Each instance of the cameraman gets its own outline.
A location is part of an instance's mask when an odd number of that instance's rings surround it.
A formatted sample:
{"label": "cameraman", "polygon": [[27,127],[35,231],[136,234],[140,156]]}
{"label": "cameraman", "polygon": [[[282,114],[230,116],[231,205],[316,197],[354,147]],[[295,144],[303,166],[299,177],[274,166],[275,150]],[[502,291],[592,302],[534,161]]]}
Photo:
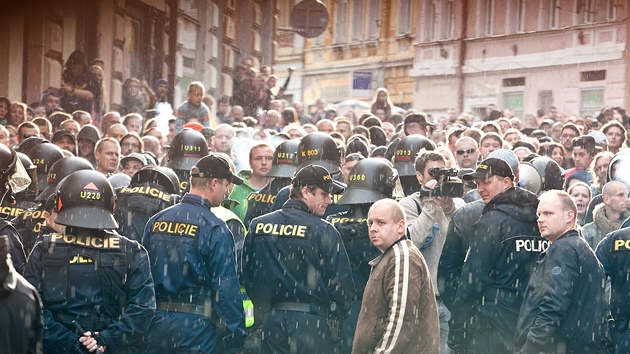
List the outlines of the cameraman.
{"label": "cameraman", "polygon": [[464,199],[445,196],[437,196],[433,194],[437,188],[446,177],[440,175],[440,181],[436,180],[428,171],[433,168],[444,169],[446,164],[442,154],[431,151],[427,151],[418,155],[414,165],[418,182],[423,186],[422,190],[400,200],[400,203],[404,210],[410,236],[417,248],[421,250],[431,274],[440,320],[440,353],[450,353],[447,343],[448,331],[448,322],[450,318],[450,313],[441,300],[439,295],[437,283],[437,272],[439,260],[445,240],[450,220],[454,212],[465,204]]}

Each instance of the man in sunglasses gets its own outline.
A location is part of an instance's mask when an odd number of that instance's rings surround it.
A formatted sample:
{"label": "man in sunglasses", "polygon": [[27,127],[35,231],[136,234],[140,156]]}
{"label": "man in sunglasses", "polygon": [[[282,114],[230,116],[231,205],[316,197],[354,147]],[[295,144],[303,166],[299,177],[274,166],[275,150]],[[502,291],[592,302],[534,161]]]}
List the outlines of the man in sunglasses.
{"label": "man in sunglasses", "polygon": [[477,142],[473,139],[469,137],[462,137],[455,144],[456,152],[455,156],[459,169],[468,168],[474,170],[477,166],[479,151]]}

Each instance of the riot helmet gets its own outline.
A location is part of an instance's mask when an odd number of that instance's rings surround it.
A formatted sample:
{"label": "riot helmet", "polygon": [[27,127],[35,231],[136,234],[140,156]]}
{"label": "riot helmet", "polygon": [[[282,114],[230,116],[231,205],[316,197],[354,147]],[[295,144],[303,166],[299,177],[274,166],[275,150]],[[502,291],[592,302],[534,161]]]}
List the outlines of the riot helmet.
{"label": "riot helmet", "polygon": [[24,192],[24,199],[30,201],[34,201],[38,191],[37,188],[38,187],[37,180],[37,167],[33,164],[31,160],[27,155],[23,153],[17,152],[18,157],[20,161],[25,169],[28,175],[31,180],[31,182],[28,187]]}
{"label": "riot helmet", "polygon": [[0,144],[0,178],[2,178],[2,199],[0,202],[4,201],[5,196],[8,194],[12,200],[12,195],[24,191],[29,185],[31,181],[27,172],[18,157],[18,154],[13,150],[4,145]]}
{"label": "riot helmet", "polygon": [[114,218],[113,214],[115,202],[115,197],[114,190],[105,176],[97,171],[89,170],[84,170],[71,173],[60,182],[56,197],[55,207],[58,214],[55,222],[66,226],[100,230],[117,229],[118,225]]}
{"label": "riot helmet", "polygon": [[174,170],[182,170],[189,171],[197,162],[201,158],[208,155],[208,148],[206,138],[200,133],[191,129],[182,129],[173,139],[170,146],[168,156],[168,166]]}
{"label": "riot helmet", "polygon": [[296,154],[300,141],[295,139],[285,141],[276,147],[274,154],[271,168],[267,174],[267,177],[292,178],[296,171]]}
{"label": "riot helmet", "polygon": [[423,136],[418,134],[414,134],[405,137],[399,141],[395,148],[394,159],[394,167],[398,172],[400,177],[412,176],[416,177],[415,164],[415,160],[418,154],[422,149],[427,150],[435,150],[436,148],[435,144],[430,140]]}
{"label": "riot helmet", "polygon": [[45,189],[34,199],[39,202],[44,202],[50,195],[54,194],[60,181],[67,176],[74,172],[82,170],[94,170],[93,166],[84,158],[71,156],[59,160],[52,165],[48,174],[47,185]]}
{"label": "riot helmet", "polygon": [[49,171],[53,164],[64,157],[62,150],[57,146],[51,143],[43,143],[35,146],[28,152],[28,156],[37,168],[37,184],[38,192],[43,191],[47,185]]}
{"label": "riot helmet", "polygon": [[520,179],[519,184],[524,188],[536,194],[553,189],[562,190],[564,182],[563,172],[560,166],[551,158],[543,156],[532,158],[529,162],[521,162],[519,165],[519,175]]}
{"label": "riot helmet", "polygon": [[321,166],[327,169],[330,174],[335,174],[340,172],[341,168],[341,153],[333,139],[328,134],[321,132],[314,132],[304,136],[298,145],[296,162],[298,171],[304,167],[313,164]]}
{"label": "riot helmet", "polygon": [[398,176],[398,172],[394,169],[392,163],[383,158],[368,158],[360,161],[352,168],[348,176],[348,187],[346,191],[339,200],[337,204],[359,204],[372,203],[381,199],[394,197],[394,190],[401,192],[398,196],[402,197]]}
{"label": "riot helmet", "polygon": [[131,185],[136,185],[146,183],[153,183],[162,186],[170,194],[179,194],[179,186],[180,184],[179,179],[172,169],[165,167],[159,167],[148,165],[143,167],[135,173],[131,179]]}

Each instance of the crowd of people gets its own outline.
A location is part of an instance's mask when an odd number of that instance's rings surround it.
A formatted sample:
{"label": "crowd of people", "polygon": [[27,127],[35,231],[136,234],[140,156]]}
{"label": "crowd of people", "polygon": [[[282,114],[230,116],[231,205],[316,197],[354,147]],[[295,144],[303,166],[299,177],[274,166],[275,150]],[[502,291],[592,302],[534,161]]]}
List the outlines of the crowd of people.
{"label": "crowd of people", "polygon": [[202,82],[189,83],[186,101],[174,110],[168,101],[169,83],[161,78],[153,84],[133,78],[125,80],[122,106],[106,110],[104,63],[75,52],[67,60],[60,92],[47,92],[40,102],[29,105],[0,98],[0,169],[3,217],[0,221],[0,299],[0,348],[7,352],[218,353],[629,353],[630,239],[628,117],[620,107],[604,107],[596,117],[566,116],[554,108],[521,118],[490,105],[483,117],[449,110],[435,117],[413,109],[397,115],[387,89],[377,88],[369,110],[341,115],[321,98],[311,109],[282,99],[290,78],[280,87],[271,67],[254,68],[252,59],[245,58],[234,71],[234,96],[217,100],[216,115]]}

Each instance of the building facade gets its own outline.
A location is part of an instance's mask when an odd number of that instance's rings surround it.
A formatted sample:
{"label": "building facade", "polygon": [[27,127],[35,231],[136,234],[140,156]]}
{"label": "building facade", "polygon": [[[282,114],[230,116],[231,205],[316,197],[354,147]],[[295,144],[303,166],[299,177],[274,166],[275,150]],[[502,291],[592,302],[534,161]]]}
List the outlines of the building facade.
{"label": "building facade", "polygon": [[552,105],[565,115],[593,115],[606,105],[625,107],[628,102],[628,2],[620,0],[520,0],[508,1],[486,0],[418,0],[418,19],[422,26],[417,27],[413,68],[410,73],[414,81],[414,106],[434,115],[442,115],[450,108],[484,117],[486,105],[493,104],[500,108],[508,108],[521,118],[540,109],[547,113]]}
{"label": "building facade", "polygon": [[125,80],[132,77],[147,81],[151,85],[159,78],[165,78],[171,83],[170,100],[176,106],[186,99],[186,87],[194,79],[205,83],[207,94],[216,100],[223,96],[231,96],[232,88],[231,73],[242,58],[251,57],[258,68],[262,63],[271,64],[273,53],[273,30],[276,8],[274,0],[115,0],[83,1],[77,0],[21,1],[10,0],[0,15],[0,45],[6,50],[0,51],[0,96],[5,95],[11,100],[29,103],[41,100],[45,91],[59,91],[65,61],[74,50],[83,51],[89,61],[99,58],[104,62],[105,110],[115,110],[122,104],[122,87]]}
{"label": "building facade", "polygon": [[304,53],[303,85],[303,102],[308,105],[314,105],[317,98],[323,98],[329,103],[337,103],[347,99],[371,102],[376,89],[380,87],[387,88],[395,105],[408,109],[414,105],[414,82],[410,74],[413,67],[415,34],[418,30],[417,25],[418,6],[414,0],[328,0],[324,2],[328,10],[329,23],[325,32],[320,36],[306,41]]}

